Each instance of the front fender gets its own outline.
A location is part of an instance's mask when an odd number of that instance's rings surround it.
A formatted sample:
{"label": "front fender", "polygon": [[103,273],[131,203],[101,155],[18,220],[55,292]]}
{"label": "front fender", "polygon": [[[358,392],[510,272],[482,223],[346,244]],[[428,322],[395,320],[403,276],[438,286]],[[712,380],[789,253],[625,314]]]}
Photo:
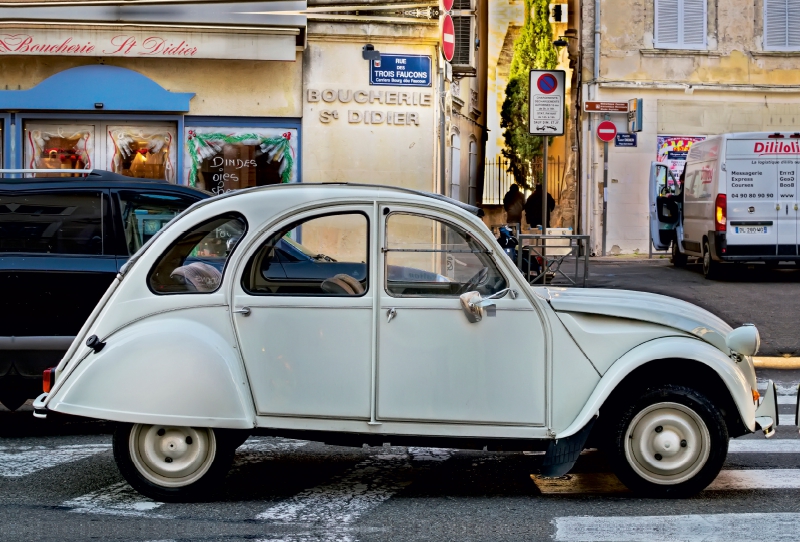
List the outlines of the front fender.
{"label": "front fender", "polygon": [[596,415],[605,401],[624,378],[637,368],[649,362],[661,359],[672,358],[691,360],[705,364],[712,369],[720,376],[732,398],[744,423],[751,432],[755,430],[755,406],[753,402],[751,388],[745,376],[733,361],[716,348],[700,340],[686,337],[667,337],[646,342],[634,348],[618,359],[602,377],[577,417],[564,431],[557,431],[556,438],[564,438],[576,433]]}
{"label": "front fender", "polygon": [[174,312],[150,317],[131,324],[110,336],[105,347],[98,353],[90,352],[54,391],[53,396],[46,399],[47,410],[121,422],[246,429],[254,427],[255,414],[233,340],[227,339],[216,329],[199,321],[179,318]]}

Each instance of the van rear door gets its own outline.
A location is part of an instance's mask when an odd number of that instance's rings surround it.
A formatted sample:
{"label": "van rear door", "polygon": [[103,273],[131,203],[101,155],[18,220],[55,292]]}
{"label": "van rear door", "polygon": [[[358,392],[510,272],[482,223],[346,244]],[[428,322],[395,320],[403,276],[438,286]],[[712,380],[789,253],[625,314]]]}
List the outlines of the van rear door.
{"label": "van rear door", "polygon": [[666,250],[674,236],[674,231],[679,221],[679,211],[677,200],[674,196],[677,190],[677,183],[666,164],[652,161],[650,170],[649,189],[651,242],[656,250]]}
{"label": "van rear door", "polygon": [[727,255],[766,256],[776,255],[780,236],[781,244],[790,243],[796,251],[797,235],[794,216],[789,230],[786,218],[782,217],[779,224],[779,209],[781,209],[778,187],[779,171],[794,171],[796,156],[775,152],[783,149],[780,139],[728,139],[727,144],[725,173],[727,177],[727,225],[726,229]]}

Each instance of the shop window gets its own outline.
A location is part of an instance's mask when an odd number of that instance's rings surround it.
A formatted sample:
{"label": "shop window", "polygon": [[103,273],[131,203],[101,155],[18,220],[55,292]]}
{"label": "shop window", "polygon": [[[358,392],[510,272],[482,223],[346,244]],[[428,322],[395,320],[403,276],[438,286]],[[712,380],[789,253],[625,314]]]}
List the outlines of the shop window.
{"label": "shop window", "polygon": [[65,192],[58,191],[16,195],[0,195],[0,253],[18,252],[33,253],[79,255],[103,255],[105,246],[104,219],[108,215],[107,206],[107,197],[101,191]]}
{"label": "shop window", "polygon": [[237,213],[228,213],[200,224],[185,233],[160,257],[151,270],[148,280],[151,290],[158,294],[177,293],[212,293],[220,287],[226,264],[229,257],[246,231],[246,220]]}
{"label": "shop window", "polygon": [[477,291],[483,295],[493,294],[506,287],[506,282],[490,255],[490,251],[483,246],[468,232],[455,225],[424,216],[402,213],[392,213],[387,217],[385,246],[386,262],[386,290],[390,295],[398,297],[441,296],[457,296],[468,291]]}
{"label": "shop window", "polygon": [[172,219],[196,201],[195,199],[173,195],[153,193],[144,193],[129,191],[120,191],[118,195],[126,247],[128,255],[132,255]]}
{"label": "shop window", "polygon": [[109,125],[106,130],[107,134],[107,170],[131,177],[151,179],[161,179],[172,183],[176,182],[176,155],[174,143],[176,138],[176,131],[174,126],[159,126],[153,125],[131,126],[117,126]]}
{"label": "shop window", "polygon": [[368,287],[368,221],[366,216],[360,213],[344,213],[313,218],[288,226],[270,237],[250,261],[243,275],[243,288],[250,293],[262,295],[278,294],[276,295],[357,296],[364,294]]}
{"label": "shop window", "polygon": [[212,127],[192,127],[186,129],[186,143],[184,159],[188,184],[217,194],[250,187],[284,183],[296,181],[297,169],[297,130],[291,129]]}
{"label": "shop window", "polygon": [[[25,141],[25,167],[32,169],[90,169],[94,167],[94,141],[95,127],[90,125],[67,125],[31,123],[26,125],[24,137]],[[76,176],[81,174],[71,173],[65,173],[60,176]]]}

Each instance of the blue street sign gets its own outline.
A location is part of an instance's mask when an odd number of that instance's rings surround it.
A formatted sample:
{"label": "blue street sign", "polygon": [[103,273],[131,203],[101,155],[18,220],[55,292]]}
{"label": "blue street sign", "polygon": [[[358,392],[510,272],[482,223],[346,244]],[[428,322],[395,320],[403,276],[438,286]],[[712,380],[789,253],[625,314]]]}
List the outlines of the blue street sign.
{"label": "blue street sign", "polygon": [[637,134],[633,133],[617,133],[615,137],[615,147],[637,147]]}
{"label": "blue street sign", "polygon": [[371,60],[370,77],[370,85],[385,86],[398,86],[431,87],[431,70],[432,62],[430,56],[420,55],[406,55],[380,54],[380,60]]}

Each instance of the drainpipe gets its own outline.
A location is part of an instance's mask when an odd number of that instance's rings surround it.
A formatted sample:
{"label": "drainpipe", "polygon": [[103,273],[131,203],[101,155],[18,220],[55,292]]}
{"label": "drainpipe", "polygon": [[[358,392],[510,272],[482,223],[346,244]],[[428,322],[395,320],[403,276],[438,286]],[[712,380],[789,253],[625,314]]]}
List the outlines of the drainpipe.
{"label": "drainpipe", "polygon": [[440,165],[440,175],[439,192],[443,195],[447,195],[446,165],[445,163],[446,155],[445,112],[444,88],[445,86],[445,66],[440,70],[439,85],[439,90],[440,126],[439,130],[440,134],[440,155],[439,159]]}
{"label": "drainpipe", "polygon": [[[594,121],[595,113],[589,113],[588,130],[587,138],[590,142],[590,162],[588,170],[590,171],[591,179],[591,183],[587,192],[587,224],[588,234],[592,235],[594,231],[596,203],[595,200],[597,196],[595,171],[596,163],[596,143],[594,135]],[[597,88],[599,76],[600,50],[600,10],[601,0],[594,0],[594,45],[593,78],[591,85],[589,88],[590,100],[597,100]],[[595,252],[592,248],[591,252]]]}

